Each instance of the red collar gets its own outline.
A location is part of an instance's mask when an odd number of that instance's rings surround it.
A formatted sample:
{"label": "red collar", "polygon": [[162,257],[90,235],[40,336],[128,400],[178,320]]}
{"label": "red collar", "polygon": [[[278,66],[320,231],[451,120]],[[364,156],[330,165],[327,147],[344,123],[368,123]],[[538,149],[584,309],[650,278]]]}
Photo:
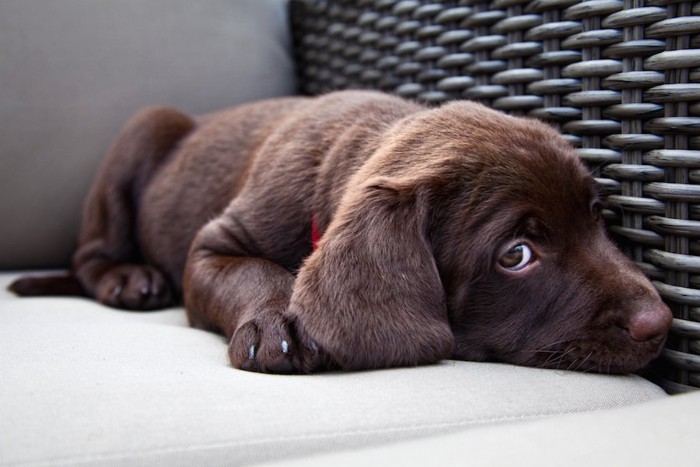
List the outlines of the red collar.
{"label": "red collar", "polygon": [[316,215],[312,215],[311,237],[312,247],[312,251],[315,251],[317,248],[321,238],[321,233],[318,227],[317,218],[316,220]]}

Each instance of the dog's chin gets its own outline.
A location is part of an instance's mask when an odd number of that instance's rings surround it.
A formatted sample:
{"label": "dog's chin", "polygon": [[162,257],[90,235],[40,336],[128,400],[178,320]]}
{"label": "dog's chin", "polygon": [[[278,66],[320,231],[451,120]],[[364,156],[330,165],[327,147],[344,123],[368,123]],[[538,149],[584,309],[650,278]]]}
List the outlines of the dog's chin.
{"label": "dog's chin", "polygon": [[516,357],[514,363],[528,366],[569,371],[592,372],[606,374],[627,374],[637,372],[645,367],[661,353],[665,340],[661,338],[653,341],[637,342],[631,339],[622,340],[618,339],[605,342],[577,339],[564,342],[546,350]]}
{"label": "dog's chin", "polygon": [[553,344],[533,343],[525,344],[527,348],[506,348],[496,345],[491,345],[482,341],[479,345],[465,339],[457,339],[453,358],[470,361],[490,361],[515,365],[548,369],[609,374],[630,374],[642,370],[660,355],[666,340],[666,335],[642,342],[634,340],[626,333],[613,327],[604,332],[599,329],[591,334],[582,336],[580,332],[568,337],[562,336]]}

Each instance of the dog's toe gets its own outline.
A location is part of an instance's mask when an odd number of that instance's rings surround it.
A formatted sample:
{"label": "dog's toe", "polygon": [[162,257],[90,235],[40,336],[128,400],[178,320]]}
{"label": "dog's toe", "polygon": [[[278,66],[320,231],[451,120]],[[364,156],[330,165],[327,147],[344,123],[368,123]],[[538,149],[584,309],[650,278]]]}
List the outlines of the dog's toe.
{"label": "dog's toe", "polygon": [[248,322],[238,327],[229,345],[229,357],[234,367],[250,371],[256,371],[258,353],[260,345],[259,338],[259,333],[256,325],[252,322]]}
{"label": "dog's toe", "polygon": [[289,374],[298,373],[299,371],[294,363],[290,359],[285,356],[279,356],[276,359],[269,361],[265,365],[267,372],[279,374]]}

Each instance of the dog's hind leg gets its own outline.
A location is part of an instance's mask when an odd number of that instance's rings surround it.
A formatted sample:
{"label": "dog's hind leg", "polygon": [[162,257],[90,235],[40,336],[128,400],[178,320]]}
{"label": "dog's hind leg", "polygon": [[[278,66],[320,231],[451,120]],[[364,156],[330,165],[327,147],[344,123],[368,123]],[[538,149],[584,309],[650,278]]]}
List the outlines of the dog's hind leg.
{"label": "dog's hind leg", "polygon": [[151,178],[177,145],[194,127],[194,122],[187,116],[174,109],[155,107],[138,112],[125,126],[100,167],[85,202],[78,249],[73,257],[73,266],[70,273],[35,277],[29,276],[15,280],[8,289],[22,296],[66,295],[94,297],[102,303],[115,307],[133,309],[151,309],[164,307],[174,302],[174,295],[164,275],[153,267],[143,264],[135,232],[139,198]]}
{"label": "dog's hind leg", "polygon": [[161,308],[175,303],[175,295],[169,282],[162,272],[151,266],[143,263],[136,233],[139,201],[144,190],[155,173],[180,142],[195,126],[194,120],[174,109],[156,107],[146,109],[138,113],[126,124],[99,170],[88,195],[84,208],[78,248],[73,258],[73,273],[87,294],[94,297],[102,303],[113,307],[141,310]]}

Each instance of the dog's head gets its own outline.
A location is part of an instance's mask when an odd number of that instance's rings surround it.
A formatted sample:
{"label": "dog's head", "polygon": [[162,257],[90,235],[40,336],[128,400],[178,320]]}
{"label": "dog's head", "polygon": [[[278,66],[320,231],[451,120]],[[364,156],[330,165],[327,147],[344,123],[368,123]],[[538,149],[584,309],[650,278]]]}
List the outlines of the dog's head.
{"label": "dog's head", "polygon": [[536,121],[506,117],[468,104],[457,104],[442,110],[454,112],[452,116],[469,135],[467,144],[458,150],[464,155],[461,166],[463,186],[445,209],[432,238],[436,258],[446,295],[450,322],[455,338],[455,357],[474,360],[486,359],[535,366],[615,373],[635,371],[658,355],[671,323],[671,313],[647,278],[607,237],[601,213],[601,203],[596,184],[571,147],[552,129]]}
{"label": "dog's head", "polygon": [[[554,129],[534,120],[509,117],[475,103],[459,102],[412,116],[387,131],[377,152],[351,181],[350,188],[320,246],[301,271],[292,304],[296,314],[305,315],[306,328],[343,367],[360,368],[421,363],[447,357],[469,360],[491,360],[532,366],[614,373],[636,371],[658,355],[671,322],[671,314],[649,281],[606,236],[596,184],[571,147]],[[309,316],[308,310],[321,308],[334,314],[332,326]]]}

